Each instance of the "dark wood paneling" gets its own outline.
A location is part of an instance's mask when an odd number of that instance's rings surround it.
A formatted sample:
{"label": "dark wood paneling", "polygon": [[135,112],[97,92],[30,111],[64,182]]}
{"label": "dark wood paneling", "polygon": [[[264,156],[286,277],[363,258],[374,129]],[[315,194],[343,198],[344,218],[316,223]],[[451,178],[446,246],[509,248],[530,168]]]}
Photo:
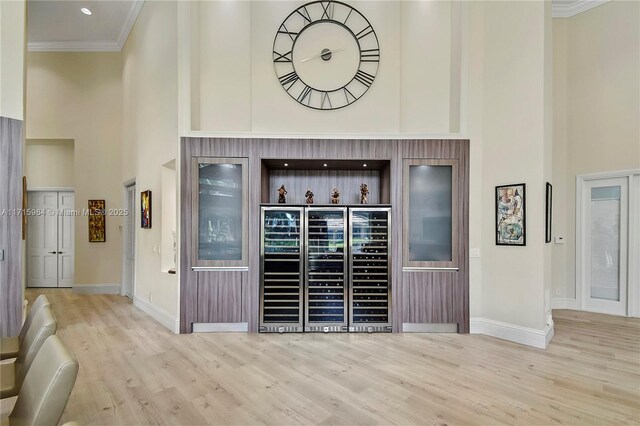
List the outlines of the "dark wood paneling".
{"label": "dark wood paneling", "polygon": [[249,246],[249,271],[247,275],[248,279],[243,280],[243,293],[244,297],[243,314],[243,322],[247,322],[249,332],[258,332],[259,322],[259,309],[260,255],[260,204],[262,192],[262,188],[260,184],[262,167],[262,163],[260,159],[260,140],[251,140],[247,145],[247,154],[249,157],[249,166],[250,170],[249,177],[249,238],[248,242]]}
{"label": "dark wood paneling", "polygon": [[405,308],[404,301],[408,299],[404,295],[405,291],[405,287],[402,281],[402,219],[403,215],[402,208],[402,189],[401,185],[402,179],[402,157],[398,155],[399,145],[400,141],[393,141],[393,146],[394,156],[390,164],[389,176],[390,180],[390,202],[392,206],[391,226],[392,238],[391,236],[392,295],[392,328],[393,332],[401,332],[403,312]]}
{"label": "dark wood paneling", "polygon": [[451,290],[457,286],[459,272],[403,272],[403,283],[407,288],[407,294],[408,298],[407,303],[408,309],[404,310],[403,322],[414,323],[457,323],[459,318],[452,294]]}
{"label": "dark wood paneling", "polygon": [[23,144],[23,121],[0,117],[0,211],[7,209],[15,214],[0,214],[0,250],[4,250],[4,260],[0,261],[0,333],[2,337],[14,336],[20,333],[22,321],[22,241],[21,230],[22,218],[18,211],[22,208]]}
{"label": "dark wood paneling", "polygon": [[[246,272],[234,272],[244,274],[244,278],[231,288],[199,285],[199,281],[210,284],[218,277],[222,277],[219,271],[204,271],[196,272],[192,270],[195,253],[193,253],[191,229],[192,221],[191,213],[192,197],[192,157],[228,157],[250,158],[249,165],[249,260],[250,271],[259,267],[252,249],[254,238],[252,232],[259,224],[252,223],[257,207],[259,212],[259,188],[253,187],[260,177],[259,162],[249,154],[256,141],[248,139],[237,139],[181,138],[181,261],[181,292],[180,333],[191,333],[193,322],[203,322],[200,318],[235,318],[231,321],[203,321],[207,322],[249,322],[249,331],[257,331],[258,287],[254,289],[248,285],[249,280]],[[240,305],[236,306],[236,301],[240,299]]]}
{"label": "dark wood paneling", "polygon": [[180,204],[181,208],[180,231],[180,333],[191,333],[192,329],[191,323],[196,322],[197,304],[197,275],[191,268],[192,243],[191,220],[191,210],[187,206],[192,206],[192,190],[191,171],[192,163],[191,159],[192,155],[192,147],[197,144],[194,139],[182,138],[180,147],[181,153],[180,176]]}
{"label": "dark wood paneling", "polygon": [[360,187],[361,183],[367,183],[370,192],[368,199],[370,204],[380,204],[380,172],[374,170],[370,171],[358,170],[271,170],[269,180],[270,184],[269,197],[269,203],[278,203],[277,189],[284,184],[288,192],[287,197],[287,204],[306,204],[305,194],[307,189],[311,189],[315,193],[314,204],[330,204],[332,190],[335,186],[341,194],[340,204],[360,204]]}
{"label": "dark wood paneling", "polygon": [[[469,142],[465,140],[399,140],[398,160],[416,158],[438,159],[449,158],[458,159],[458,206],[459,214],[457,218],[458,235],[455,244],[458,250],[458,272],[440,271],[403,272],[401,277],[402,295],[402,321],[413,323],[458,323],[459,333],[469,333],[469,264],[468,257],[469,223],[468,219],[469,209]],[[396,218],[402,227],[403,217]],[[394,247],[403,247],[402,243]]]}
{"label": "dark wood paneling", "polygon": [[[379,201],[392,204],[392,251],[391,255],[392,277],[392,315],[394,332],[402,331],[402,322],[458,322],[460,332],[468,332],[468,152],[468,141],[456,140],[360,140],[183,138],[181,150],[181,204],[182,208],[181,231],[181,332],[191,332],[191,324],[202,318],[217,318],[216,322],[222,319],[237,318],[238,291],[213,285],[222,279],[221,272],[209,271],[195,272],[191,270],[191,172],[191,158],[195,156],[228,157],[249,157],[249,272],[225,272],[229,274],[244,274],[240,284],[241,322],[248,322],[250,332],[258,331],[259,291],[260,203],[271,199],[271,189],[265,181],[270,172],[263,164],[263,159],[325,159],[388,160],[390,166],[381,173],[381,194],[390,198]],[[460,167],[459,182],[461,187],[459,203],[459,271],[455,273],[447,272],[402,272],[402,162],[403,158],[458,158]],[[234,315],[230,316],[220,305],[223,299],[234,307]],[[200,282],[204,286],[199,286],[198,276],[204,277]]]}
{"label": "dark wood paneling", "polygon": [[238,271],[218,272],[206,271],[208,272],[197,272],[197,309],[196,322],[201,323],[233,323],[244,322],[242,313],[243,309],[243,283],[247,278],[247,273]]}

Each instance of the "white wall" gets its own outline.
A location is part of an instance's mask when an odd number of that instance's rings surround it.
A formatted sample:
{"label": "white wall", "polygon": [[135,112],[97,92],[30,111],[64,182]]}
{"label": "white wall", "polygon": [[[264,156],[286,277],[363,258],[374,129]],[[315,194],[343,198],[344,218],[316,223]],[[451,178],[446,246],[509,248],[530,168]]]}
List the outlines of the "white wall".
{"label": "white wall", "polygon": [[[123,114],[123,142],[121,183],[135,177],[138,203],[140,191],[151,190],[153,202],[152,229],[141,229],[139,225],[139,211],[136,212],[136,260],[135,301],[151,308],[155,314],[170,321],[178,319],[179,287],[177,276],[162,272],[161,252],[164,215],[163,209],[162,166],[177,157],[179,139],[177,127],[178,104],[177,49],[177,6],[175,2],[160,2],[146,1],[122,51],[122,72],[123,98],[120,107]],[[175,210],[167,213],[175,218]]]}
{"label": "white wall", "polygon": [[[553,174],[555,178],[552,183],[553,187],[553,196],[552,237],[559,236],[566,236],[568,214],[567,205],[568,188],[575,186],[575,182],[569,182],[566,176],[566,168],[568,163],[567,124],[567,71],[568,49],[567,41],[568,19],[553,19],[553,50],[554,56],[553,61],[554,71],[553,82],[554,86],[553,105],[554,120],[553,133]],[[552,263],[552,298],[566,297],[568,278],[567,274],[568,270],[566,245],[552,243],[553,258]]]}
{"label": "white wall", "polygon": [[640,168],[640,3],[614,0],[568,19],[554,20],[556,63],[554,71],[555,92],[554,97],[555,116],[553,173],[554,177],[554,235],[565,236],[566,244],[553,246],[554,268],[554,286],[553,293],[555,297],[573,299],[576,293],[575,268],[575,178],[580,174]]}
{"label": "white wall", "polygon": [[[91,53],[29,52],[27,58],[26,139],[73,139],[75,148],[74,175],[76,208],[87,208],[89,199],[105,199],[107,209],[121,209],[123,198],[118,179],[121,168],[121,116],[122,94],[120,53]],[[88,243],[88,218],[75,221],[76,254],[75,261],[75,279],[77,285],[94,284],[121,285],[122,245],[122,216],[108,216],[106,218],[106,243]]]}
{"label": "white wall", "polygon": [[255,1],[251,2],[194,2],[191,6],[191,113],[192,129],[213,132],[228,132],[369,133],[448,133],[450,128],[450,103],[452,51],[452,4],[447,1],[379,1],[358,2],[353,5],[372,22],[380,43],[381,60],[375,83],[362,98],[345,109],[336,111],[317,111],[301,107],[281,87],[274,72],[272,52],[275,34],[285,17],[301,3],[288,1]]}
{"label": "white wall", "polygon": [[[545,146],[545,25],[551,14],[542,2],[473,2],[470,7],[469,50],[470,54],[469,93],[469,131],[472,147],[471,181],[478,190],[471,190],[471,246],[477,245],[477,227],[481,227],[481,265],[472,265],[471,283],[481,280],[481,295],[475,294],[473,285],[471,290],[472,315],[538,330],[544,330],[545,249],[544,244],[544,192],[546,151]],[[495,246],[495,185],[527,183],[526,196],[527,246],[523,247]],[[481,214],[478,223],[478,210]]]}
{"label": "white wall", "polygon": [[22,0],[0,2],[0,116],[20,120],[24,120],[24,73],[25,69],[24,62],[26,39],[26,2]]}
{"label": "white wall", "polygon": [[45,140],[27,140],[25,154],[25,174],[29,188],[56,187],[74,187],[75,183],[74,171],[75,169],[74,148],[74,144],[73,140],[66,140],[49,139]]}

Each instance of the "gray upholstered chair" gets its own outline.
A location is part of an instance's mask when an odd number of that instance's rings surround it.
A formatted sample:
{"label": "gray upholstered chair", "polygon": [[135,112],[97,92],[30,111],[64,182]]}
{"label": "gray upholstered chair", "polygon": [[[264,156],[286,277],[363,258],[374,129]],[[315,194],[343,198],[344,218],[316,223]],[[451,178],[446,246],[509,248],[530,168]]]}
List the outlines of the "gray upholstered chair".
{"label": "gray upholstered chair", "polygon": [[49,307],[44,306],[34,316],[31,324],[25,335],[20,347],[16,360],[13,362],[0,364],[0,398],[5,398],[17,395],[28,371],[36,356],[47,338],[56,333],[57,323]]}
{"label": "gray upholstered chair", "polygon": [[47,338],[35,358],[31,367],[27,373],[13,409],[8,418],[2,420],[2,426],[51,425],[56,425],[60,420],[74,386],[78,371],[78,362],[56,335]]}
{"label": "gray upholstered chair", "polygon": [[0,338],[0,360],[3,360],[17,357],[21,343],[23,341],[36,313],[38,313],[41,308],[46,306],[49,307],[50,303],[46,295],[42,294],[37,297],[28,313],[19,335],[14,337],[4,337]]}

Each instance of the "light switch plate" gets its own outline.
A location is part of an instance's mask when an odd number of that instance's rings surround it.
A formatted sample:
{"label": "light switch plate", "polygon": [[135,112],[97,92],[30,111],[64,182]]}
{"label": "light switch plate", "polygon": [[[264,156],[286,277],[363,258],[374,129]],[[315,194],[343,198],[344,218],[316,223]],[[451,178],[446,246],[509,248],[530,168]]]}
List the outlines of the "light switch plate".
{"label": "light switch plate", "polygon": [[470,248],[470,257],[473,258],[480,258],[480,249],[478,248]]}

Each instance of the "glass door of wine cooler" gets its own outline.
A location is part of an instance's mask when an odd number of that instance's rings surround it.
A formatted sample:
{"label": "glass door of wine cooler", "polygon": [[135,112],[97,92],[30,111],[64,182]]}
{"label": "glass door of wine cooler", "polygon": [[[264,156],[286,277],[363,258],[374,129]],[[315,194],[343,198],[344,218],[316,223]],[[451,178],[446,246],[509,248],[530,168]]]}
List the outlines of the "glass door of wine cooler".
{"label": "glass door of wine cooler", "polygon": [[267,332],[303,332],[303,266],[304,240],[302,231],[304,227],[303,207],[262,207],[261,212],[262,229],[261,242],[261,258],[260,331]]}
{"label": "glass door of wine cooler", "polygon": [[345,238],[346,234],[347,212],[346,208],[319,207],[306,209],[306,222],[307,226],[306,241],[306,276],[305,331],[332,332],[348,331],[347,326],[348,322],[347,303],[347,266]]}
{"label": "glass door of wine cooler", "polygon": [[369,332],[378,331],[391,331],[391,315],[390,256],[390,208],[349,208],[349,234],[350,250],[349,263],[351,276],[350,297],[350,313],[349,330]]}

